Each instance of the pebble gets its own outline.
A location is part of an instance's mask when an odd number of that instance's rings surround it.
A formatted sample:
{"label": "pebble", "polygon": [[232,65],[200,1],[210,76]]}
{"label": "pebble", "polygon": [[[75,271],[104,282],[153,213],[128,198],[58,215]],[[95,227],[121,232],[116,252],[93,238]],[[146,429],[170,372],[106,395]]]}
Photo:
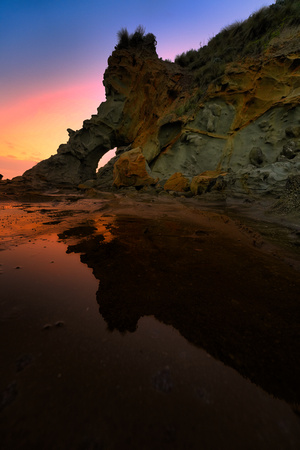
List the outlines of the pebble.
{"label": "pebble", "polygon": [[19,372],[26,368],[28,366],[34,361],[34,357],[30,354],[24,354],[19,357],[16,362],[16,366],[17,372]]}
{"label": "pebble", "polygon": [[65,325],[64,321],[63,321],[59,320],[61,321],[56,321],[53,325],[49,323],[48,323],[43,326],[43,330],[48,330],[54,327],[59,328],[65,326]]}
{"label": "pebble", "polygon": [[17,395],[17,385],[16,381],[14,381],[8,385],[0,395],[0,412],[5,407],[14,401]]}

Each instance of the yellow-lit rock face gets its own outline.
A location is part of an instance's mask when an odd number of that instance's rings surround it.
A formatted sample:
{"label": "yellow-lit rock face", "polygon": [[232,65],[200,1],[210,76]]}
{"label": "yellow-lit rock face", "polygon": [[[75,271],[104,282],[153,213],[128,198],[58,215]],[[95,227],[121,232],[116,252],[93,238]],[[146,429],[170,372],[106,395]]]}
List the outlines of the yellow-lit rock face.
{"label": "yellow-lit rock face", "polygon": [[205,192],[210,184],[212,183],[216,183],[218,178],[226,175],[226,173],[221,173],[217,171],[207,171],[194,177],[193,178],[191,182],[190,188],[191,192],[195,195],[201,194]]}
{"label": "yellow-lit rock face", "polygon": [[300,104],[300,85],[299,54],[283,55],[280,57],[269,53],[257,60],[249,59],[228,65],[226,73],[218,86],[213,84],[209,87],[208,96],[222,98],[228,103],[234,104],[236,108],[236,114],[232,126],[233,132],[244,127],[260,117],[271,108],[278,106],[291,105],[296,106]]}
{"label": "yellow-lit rock face", "polygon": [[[273,183],[280,184],[279,191],[286,181],[283,173],[288,173],[293,165],[296,171],[299,157],[285,161],[280,159],[285,147],[295,148],[295,156],[300,145],[299,137],[292,136],[289,130],[299,126],[300,112],[300,94],[299,45],[295,43],[293,53],[282,48],[275,53],[271,51],[256,59],[248,58],[228,65],[223,77],[212,83],[204,96],[195,102],[191,78],[177,66],[163,61],[152,54],[134,54],[127,50],[115,51],[110,58],[105,80],[109,101],[113,100],[113,104],[122,106],[122,113],[118,117],[119,122],[116,131],[119,140],[141,149],[138,161],[124,161],[122,156],[115,167],[114,186],[138,186],[152,184],[154,179],[168,179],[164,186],[165,191],[183,192],[190,189],[196,195],[210,190],[212,186],[224,185],[222,174],[228,171],[238,180],[248,179],[247,192],[253,191],[266,192]],[[253,148],[261,154],[261,163],[253,166]],[[244,184],[239,181],[230,184],[231,188],[245,191]],[[145,167],[142,154],[151,168],[151,173]],[[136,169],[130,170],[138,165],[142,167],[145,175]],[[260,175],[263,170],[268,171],[265,176]],[[121,169],[122,175],[116,172]]]}
{"label": "yellow-lit rock face", "polygon": [[298,173],[300,169],[300,137],[299,133],[300,113],[300,33],[275,48],[271,48],[259,57],[240,60],[227,65],[224,75],[211,83],[205,92],[200,93],[194,82],[193,74],[175,64],[161,60],[153,50],[131,48],[115,50],[110,57],[104,77],[106,92],[106,101],[99,106],[98,113],[83,123],[83,128],[71,134],[68,143],[60,146],[56,155],[40,163],[25,174],[28,178],[58,185],[63,181],[78,185],[94,178],[96,186],[112,186],[112,168],[106,181],[103,172],[95,179],[95,173],[99,159],[110,149],[131,146],[132,150],[121,155],[114,168],[113,177],[113,186],[146,186],[158,180],[168,180],[164,189],[182,192],[189,189],[189,180],[193,179],[191,190],[196,194],[207,191],[207,186],[211,187],[211,182],[223,172],[228,172],[231,192],[248,193],[252,191],[260,194],[272,192],[276,196],[280,194],[290,173]]}
{"label": "yellow-lit rock face", "polygon": [[141,148],[136,148],[122,154],[114,166],[114,185],[118,187],[129,186],[143,186],[148,185],[155,184],[158,180],[151,177],[151,173],[144,156],[142,153]]}
{"label": "yellow-lit rock face", "polygon": [[[156,136],[159,121],[167,115],[174,107],[184,92],[188,90],[188,85],[184,81],[187,75],[179,66],[160,60],[155,53],[139,50],[121,49],[113,52],[108,61],[108,67],[104,76],[107,99],[122,103],[122,114],[117,133],[119,140],[124,140],[128,143],[132,143],[133,147],[142,147],[151,140],[151,134]],[[151,150],[152,157],[156,157],[155,150]]]}
{"label": "yellow-lit rock face", "polygon": [[169,191],[184,192],[188,191],[190,187],[190,183],[188,179],[183,174],[179,172],[177,172],[172,175],[167,181],[164,186],[164,190]]}

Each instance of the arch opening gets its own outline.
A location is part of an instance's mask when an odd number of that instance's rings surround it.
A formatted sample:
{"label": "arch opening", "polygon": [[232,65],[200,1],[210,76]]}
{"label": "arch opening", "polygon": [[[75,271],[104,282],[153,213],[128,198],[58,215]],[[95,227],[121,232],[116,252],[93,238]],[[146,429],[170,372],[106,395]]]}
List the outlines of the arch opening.
{"label": "arch opening", "polygon": [[116,154],[117,147],[114,148],[108,151],[99,159],[97,168],[96,173],[97,173],[99,169],[105,166]]}

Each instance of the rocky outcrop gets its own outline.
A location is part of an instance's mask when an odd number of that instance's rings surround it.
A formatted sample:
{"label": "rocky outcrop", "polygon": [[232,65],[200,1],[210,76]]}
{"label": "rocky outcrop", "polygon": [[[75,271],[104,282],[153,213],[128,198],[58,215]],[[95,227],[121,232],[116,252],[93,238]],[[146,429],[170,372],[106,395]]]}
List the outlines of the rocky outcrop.
{"label": "rocky outcrop", "polygon": [[282,196],[280,198],[272,207],[272,211],[278,212],[282,214],[288,214],[292,213],[296,211],[300,211],[300,174],[296,175],[292,175],[288,176],[286,183],[285,189]]}
{"label": "rocky outcrop", "polygon": [[[114,51],[108,61],[108,67],[104,75],[104,83],[106,94],[106,101],[99,106],[97,114],[92,116],[89,120],[84,121],[82,129],[75,131],[69,129],[69,141],[59,147],[57,154],[39,163],[31,169],[25,172],[23,176],[35,183],[44,183],[58,185],[65,183],[76,185],[92,178],[96,178],[96,171],[99,160],[108,151],[116,147],[127,146],[135,142],[132,148],[137,148],[143,143],[143,152],[148,162],[156,156],[157,150],[151,139],[151,135],[155,135],[158,121],[174,103],[175,99],[181,95],[186,88],[184,81],[187,77],[182,69],[174,64],[161,61],[154,50],[144,48],[122,49]],[[166,80],[168,80],[168,87],[166,90]]]}
{"label": "rocky outcrop", "polygon": [[219,191],[224,189],[226,185],[224,182],[224,177],[227,173],[221,173],[217,171],[206,171],[201,174],[196,176],[192,179],[190,187],[191,191],[194,195],[202,194],[208,192],[209,192],[213,189]]}
{"label": "rocky outcrop", "polygon": [[190,180],[182,175],[182,173],[178,172],[176,172],[168,179],[164,185],[164,190],[168,191],[183,192],[189,191],[190,187]]}
{"label": "rocky outcrop", "polygon": [[117,187],[121,187],[132,186],[137,187],[156,184],[158,180],[151,177],[151,172],[148,165],[146,160],[142,152],[142,149],[138,147],[122,154],[116,162],[114,166],[113,176],[114,178],[113,184]]}
{"label": "rocky outcrop", "polygon": [[184,175],[198,176],[207,171],[217,170],[229,173],[225,178],[228,193],[267,194],[279,195],[290,173],[299,173],[300,165],[300,143],[298,131],[300,120],[300,73],[298,67],[300,60],[295,54],[276,57],[267,54],[260,62],[248,61],[228,67],[225,76],[215,84],[210,85],[206,98],[197,104],[186,120],[182,116],[182,128],[178,138],[150,164],[154,175],[161,177],[170,176],[179,169]]}
{"label": "rocky outcrop", "polygon": [[[291,38],[289,44],[275,50],[270,47],[259,59],[245,59],[228,65],[223,77],[210,84],[205,95],[193,87],[190,74],[176,64],[161,60],[153,49],[143,48],[116,49],[109,59],[104,78],[107,100],[98,107],[98,113],[83,123],[83,128],[78,131],[69,130],[69,143],[60,146],[56,155],[38,164],[23,175],[26,179],[60,186],[62,181],[74,185],[93,179],[95,187],[106,188],[128,186],[138,187],[159,182],[158,186],[167,186],[165,190],[190,191],[197,195],[215,189],[231,195],[261,196],[266,194],[275,196],[282,195],[289,176],[300,174],[300,70],[299,33]],[[113,175],[112,167],[96,175],[96,168],[99,160],[109,149],[131,145],[131,149],[126,156],[121,154],[116,160]],[[175,185],[180,172],[180,186]],[[207,176],[207,172],[214,172],[214,177]],[[110,180],[108,185],[104,179]]]}

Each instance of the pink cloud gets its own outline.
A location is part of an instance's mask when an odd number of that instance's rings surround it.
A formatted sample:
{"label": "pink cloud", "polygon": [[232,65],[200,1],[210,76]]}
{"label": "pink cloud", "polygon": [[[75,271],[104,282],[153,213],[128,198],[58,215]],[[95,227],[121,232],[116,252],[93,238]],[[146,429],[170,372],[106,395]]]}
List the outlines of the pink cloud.
{"label": "pink cloud", "polygon": [[[99,106],[100,102],[105,100],[105,91],[99,80],[88,79],[84,80],[81,80],[74,84],[62,87],[59,86],[55,89],[52,88],[47,91],[33,91],[30,96],[24,96],[13,102],[4,104],[0,108],[0,115],[2,126],[3,123],[22,118],[26,118],[54,109],[58,109],[60,105],[64,105],[64,107],[69,104],[70,108],[70,113],[75,113],[72,109],[72,105],[86,102],[90,103],[93,98],[95,102],[95,110]],[[95,111],[91,111],[90,114],[96,113]],[[83,121],[88,117],[83,117]]]}
{"label": "pink cloud", "polygon": [[101,81],[98,77],[93,79],[86,78],[67,86],[58,86],[47,91],[33,90],[30,94],[0,105],[0,173],[6,178],[10,179],[23,173],[39,161],[47,158],[51,155],[55,154],[60,144],[68,141],[67,128],[80,129],[84,120],[90,118],[92,114],[96,114],[98,105],[105,100],[105,93]]}
{"label": "pink cloud", "polygon": [[9,156],[0,156],[0,172],[3,176],[3,179],[10,179],[17,176],[22,175],[25,171],[29,169],[35,165],[37,161],[29,160],[22,160],[14,159]]}

